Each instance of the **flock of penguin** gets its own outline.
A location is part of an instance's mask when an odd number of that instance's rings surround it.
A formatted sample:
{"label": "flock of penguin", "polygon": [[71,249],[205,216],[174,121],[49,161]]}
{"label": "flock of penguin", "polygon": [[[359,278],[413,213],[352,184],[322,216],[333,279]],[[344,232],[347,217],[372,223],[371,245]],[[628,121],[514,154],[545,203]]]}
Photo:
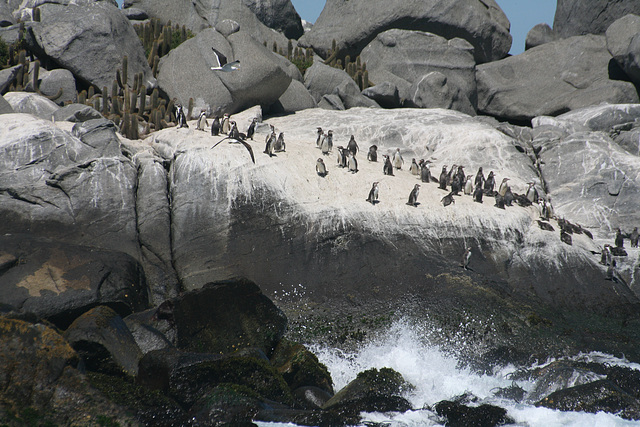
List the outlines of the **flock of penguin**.
{"label": "flock of penguin", "polygon": [[[581,226],[555,216],[550,196],[540,196],[534,181],[530,182],[524,195],[512,192],[508,177],[503,178],[496,191],[496,177],[492,170],[486,177],[481,166],[475,175],[466,175],[462,165],[443,166],[438,178],[432,175],[430,165],[432,161],[421,159],[417,161],[413,158],[409,167],[410,174],[419,176],[422,183],[437,183],[438,188],[449,192],[440,201],[445,207],[455,203],[454,196],[460,196],[460,192],[473,198],[474,202],[483,203],[483,197],[495,197],[495,207],[503,209],[515,203],[522,207],[537,206],[541,218],[536,222],[540,228],[547,231],[556,231],[548,220],[555,218],[560,228],[560,238],[565,244],[572,245],[571,234],[584,234],[593,239],[592,234]],[[240,143],[247,149],[254,164],[255,158],[252,147],[246,140],[254,138],[257,122],[254,117],[245,134],[239,132],[236,121],[232,120],[229,114],[225,114],[221,117],[215,116],[211,126],[211,136],[225,136],[210,148],[212,149],[225,140],[231,143]],[[356,156],[360,149],[352,134],[346,147],[337,146],[337,165],[354,174],[358,172],[358,162]],[[613,255],[623,256],[621,231],[617,232],[615,246],[605,244],[602,253],[601,263],[608,267],[607,279],[624,282],[615,271],[616,264]],[[283,132],[276,133],[274,126],[270,124],[270,132],[266,135],[264,153],[272,157],[274,153],[287,151]],[[392,155],[383,154],[383,175],[394,176],[394,171],[401,170],[405,162],[398,147]],[[333,131],[329,129],[326,133],[318,126],[316,136],[316,146],[326,157],[333,152]],[[372,184],[366,201],[374,205],[379,202],[379,181]],[[408,197],[407,205],[417,207],[421,184],[415,184]],[[182,105],[176,105],[176,116],[179,128],[188,126]],[[316,162],[316,172],[321,177],[326,177],[329,171],[321,156]],[[198,117],[196,129],[206,131],[208,123],[204,109]],[[367,161],[378,162],[378,147],[372,144],[367,151]],[[467,270],[471,258],[472,248],[466,248],[462,261],[462,267]],[[630,236],[631,246],[638,247],[638,232],[636,227]]]}

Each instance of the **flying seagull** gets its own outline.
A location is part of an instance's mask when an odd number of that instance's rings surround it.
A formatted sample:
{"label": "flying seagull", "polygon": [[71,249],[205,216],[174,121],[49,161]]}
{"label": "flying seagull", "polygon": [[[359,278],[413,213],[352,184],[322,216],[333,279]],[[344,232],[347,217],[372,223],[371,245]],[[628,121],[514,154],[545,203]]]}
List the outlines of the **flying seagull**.
{"label": "flying seagull", "polygon": [[211,70],[218,71],[229,72],[234,71],[239,69],[240,65],[240,61],[238,60],[232,62],[227,64],[227,58],[219,51],[212,47],[212,49],[216,57],[218,65],[217,67],[211,67],[210,66]]}
{"label": "flying seagull", "polygon": [[242,137],[238,136],[237,137],[229,136],[230,137],[226,137],[219,141],[210,148],[212,149],[214,148],[222,142],[226,140],[231,140],[228,142],[232,143],[230,142],[236,141],[244,145],[247,150],[248,150],[252,160],[255,165],[255,159],[253,151],[251,147]]}

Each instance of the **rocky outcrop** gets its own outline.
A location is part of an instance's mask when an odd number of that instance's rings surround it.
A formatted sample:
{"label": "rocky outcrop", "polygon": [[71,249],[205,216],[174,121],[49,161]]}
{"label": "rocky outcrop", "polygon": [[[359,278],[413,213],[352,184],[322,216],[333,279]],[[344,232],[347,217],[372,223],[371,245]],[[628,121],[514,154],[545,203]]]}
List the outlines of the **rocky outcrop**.
{"label": "rocky outcrop", "polygon": [[314,108],[318,105],[310,93],[300,81],[292,80],[288,88],[280,97],[276,103],[271,106],[271,110],[275,112],[280,112],[291,113],[309,108]]}
{"label": "rocky outcrop", "polygon": [[9,103],[15,113],[23,113],[30,114],[45,120],[52,120],[52,117],[55,112],[61,108],[58,105],[46,98],[36,94],[27,92],[9,92],[4,95],[4,99]]}
{"label": "rocky outcrop", "polygon": [[610,25],[606,32],[607,47],[613,58],[635,84],[640,86],[640,15],[629,14],[617,20]]}
{"label": "rocky outcrop", "polygon": [[[177,102],[187,105],[190,98],[194,98],[196,109],[207,108],[220,115],[225,112],[234,113],[255,105],[270,105],[276,102],[287,89],[292,79],[281,67],[279,62],[274,58],[274,54],[241,29],[230,34],[226,37],[211,28],[202,31],[195,37],[183,43],[161,59],[158,80],[159,87],[171,98],[176,98]],[[210,71],[211,66],[217,66],[211,49],[212,45],[231,60],[240,60],[241,66],[240,70],[229,73]]]}
{"label": "rocky outcrop", "polygon": [[543,44],[555,41],[559,39],[558,35],[557,35],[549,25],[545,23],[541,23],[534,26],[527,34],[525,42],[525,50],[527,50]]}
{"label": "rocky outcrop", "polygon": [[420,108],[441,108],[459,111],[471,115],[475,115],[475,109],[470,100],[467,93],[457,85],[456,80],[451,80],[445,75],[437,71],[432,71],[425,75],[413,84],[408,90],[407,97],[404,101],[403,105],[407,107]]}
{"label": "rocky outcrop", "polygon": [[14,113],[14,111],[10,104],[0,95],[0,114],[7,114]]}
{"label": "rocky outcrop", "polygon": [[260,21],[267,26],[281,32],[289,39],[298,39],[304,32],[301,19],[290,0],[271,0],[267,1],[261,0],[243,0],[243,2],[250,10],[254,12]]}
{"label": "rocky outcrop", "polygon": [[352,78],[343,70],[326,65],[320,61],[315,61],[313,65],[306,70],[304,84],[319,105],[324,96],[330,95],[338,97],[339,105],[343,107],[337,109],[345,109],[357,107],[377,107],[378,105],[372,100],[362,95],[360,90]]}
{"label": "rocky outcrop", "polygon": [[640,14],[640,4],[633,1],[618,0],[614,1],[604,0],[594,0],[589,2],[585,2],[578,0],[558,0],[554,19],[553,28],[556,33],[561,37],[565,38],[578,35],[591,34],[604,34],[608,27],[616,20],[630,13],[636,14]]}
{"label": "rocky outcrop", "polygon": [[612,58],[606,48],[605,36],[588,35],[571,38],[548,43],[526,51],[522,54],[491,63],[479,65],[476,74],[478,89],[478,112],[502,119],[527,123],[536,116],[561,114],[567,111],[600,103],[638,103],[638,96],[634,86],[629,82],[613,79],[610,65]]}
{"label": "rocky outcrop", "polygon": [[34,22],[31,26],[27,38],[30,48],[41,57],[51,61],[72,72],[76,79],[85,84],[91,84],[101,89],[106,86],[110,88],[116,77],[116,70],[121,67],[123,56],[127,56],[129,65],[128,84],[133,87],[134,74],[143,73],[146,88],[154,87],[155,83],[142,46],[132,25],[115,6],[104,2],[93,2],[83,6],[68,5],[42,22]]}
{"label": "rocky outcrop", "polygon": [[[459,0],[448,2],[433,2],[426,5],[423,1],[407,0],[392,2],[378,2],[374,4],[367,0],[353,0],[346,2],[339,0],[329,0],[311,30],[299,39],[299,44],[304,47],[311,47],[326,59],[332,46],[332,41],[336,40],[340,56],[349,55],[354,58],[380,33],[393,28],[424,31],[436,34],[447,39],[452,39],[458,37],[466,40],[473,45],[476,61],[480,63],[502,59],[511,47],[510,23],[495,1]],[[366,10],[366,19],[362,19],[362,12]]]}

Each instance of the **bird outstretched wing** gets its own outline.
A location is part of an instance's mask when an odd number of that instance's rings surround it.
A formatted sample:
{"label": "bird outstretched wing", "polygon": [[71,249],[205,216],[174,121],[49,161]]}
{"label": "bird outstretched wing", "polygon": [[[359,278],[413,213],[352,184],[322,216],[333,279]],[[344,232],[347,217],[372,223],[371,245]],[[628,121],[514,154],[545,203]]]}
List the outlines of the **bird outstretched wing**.
{"label": "bird outstretched wing", "polygon": [[218,63],[218,67],[223,67],[226,63],[227,65],[227,58],[220,52],[214,48],[212,46],[212,49],[216,57]]}
{"label": "bird outstretched wing", "polygon": [[253,163],[255,164],[255,157],[251,146],[244,140],[240,138],[226,137],[225,137],[212,146],[211,149],[215,148],[218,145],[222,142],[226,140],[232,140],[240,142],[248,151],[251,157]]}

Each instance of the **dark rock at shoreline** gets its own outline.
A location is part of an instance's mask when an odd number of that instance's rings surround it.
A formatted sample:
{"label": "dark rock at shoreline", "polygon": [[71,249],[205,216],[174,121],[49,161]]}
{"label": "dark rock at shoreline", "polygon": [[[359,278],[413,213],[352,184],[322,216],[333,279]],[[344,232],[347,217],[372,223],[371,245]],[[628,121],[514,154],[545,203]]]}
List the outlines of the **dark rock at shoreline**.
{"label": "dark rock at shoreline", "polygon": [[304,386],[312,386],[322,390],[330,395],[334,394],[331,377],[326,367],[318,361],[318,358],[301,344],[282,339],[278,344],[270,360],[272,365],[280,372],[292,391]]}
{"label": "dark rock at shoreline", "polygon": [[640,3],[634,1],[618,0],[614,1],[608,0],[593,0],[586,2],[579,0],[558,0],[553,25],[553,29],[559,36],[564,38],[578,35],[591,34],[604,34],[608,27],[617,19],[621,18],[629,13],[640,14]]}
{"label": "dark rock at shoreline", "polygon": [[436,413],[447,420],[445,425],[456,426],[477,426],[490,427],[502,425],[513,422],[507,415],[507,411],[503,408],[494,405],[486,404],[482,404],[478,406],[468,406],[462,403],[455,401],[442,401],[435,404],[434,408]]}

